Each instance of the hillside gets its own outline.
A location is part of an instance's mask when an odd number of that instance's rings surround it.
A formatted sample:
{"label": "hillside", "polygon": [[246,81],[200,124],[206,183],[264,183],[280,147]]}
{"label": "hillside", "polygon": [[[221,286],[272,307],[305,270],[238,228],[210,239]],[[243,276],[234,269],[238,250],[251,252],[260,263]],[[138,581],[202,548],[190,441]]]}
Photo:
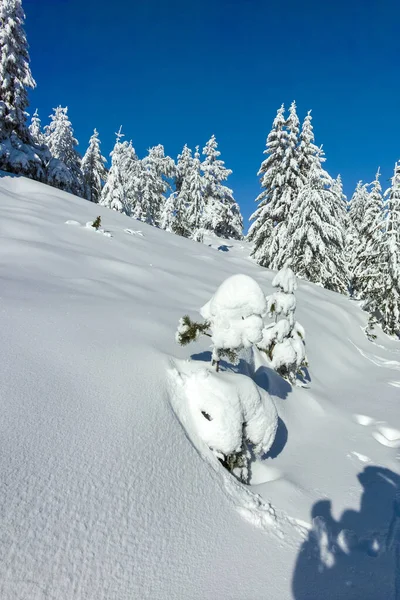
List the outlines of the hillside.
{"label": "hillside", "polygon": [[[183,349],[173,339],[179,317],[188,312],[194,316],[227,275],[245,273],[256,279],[266,293],[271,293],[273,273],[252,263],[246,242],[211,241],[211,247],[175,236],[36,182],[7,176],[0,179],[0,330],[2,335],[0,437],[0,507],[2,527],[0,542],[0,599],[5,600],[145,600],[225,600],[400,599],[400,581],[395,582],[396,562],[400,573],[400,530],[393,512],[393,501],[400,488],[400,344],[381,333],[373,344],[363,334],[366,316],[353,301],[303,281],[299,282],[297,319],[305,328],[311,380],[306,388],[293,388],[257,363],[255,379],[272,393],[281,419],[278,437],[269,458],[253,464],[252,485],[246,488],[231,477],[193,434],[174,374],[193,353],[197,361],[209,358],[207,339]],[[109,237],[84,226],[100,215]]]}

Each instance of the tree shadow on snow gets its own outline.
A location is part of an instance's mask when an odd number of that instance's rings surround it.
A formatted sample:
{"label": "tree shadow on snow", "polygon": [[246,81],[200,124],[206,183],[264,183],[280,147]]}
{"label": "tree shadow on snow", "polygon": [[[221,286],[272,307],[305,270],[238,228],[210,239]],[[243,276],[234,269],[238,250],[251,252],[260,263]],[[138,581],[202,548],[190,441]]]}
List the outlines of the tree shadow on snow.
{"label": "tree shadow on snow", "polygon": [[261,457],[262,460],[270,458],[275,459],[283,450],[287,442],[288,438],[288,431],[286,426],[283,420],[278,416],[278,425],[276,435],[273,443],[271,447],[268,452]]}
{"label": "tree shadow on snow", "polygon": [[298,556],[292,583],[293,597],[297,600],[400,600],[400,476],[388,469],[375,466],[368,466],[357,477],[363,488],[360,510],[346,510],[337,522],[332,515],[331,500],[320,500],[312,508],[312,526],[308,538],[303,544]]}
{"label": "tree shadow on snow", "polygon": [[256,371],[253,378],[256,384],[272,395],[282,399],[286,399],[288,395],[292,390],[292,388],[290,384],[272,369],[262,364]]}

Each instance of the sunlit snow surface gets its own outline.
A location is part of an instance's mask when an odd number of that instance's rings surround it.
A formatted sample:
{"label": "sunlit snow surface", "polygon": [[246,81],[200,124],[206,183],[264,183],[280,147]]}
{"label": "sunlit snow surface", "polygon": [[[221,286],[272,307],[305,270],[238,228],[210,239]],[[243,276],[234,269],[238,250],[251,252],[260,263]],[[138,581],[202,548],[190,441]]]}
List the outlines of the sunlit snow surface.
{"label": "sunlit snow surface", "polygon": [[[363,334],[367,316],[350,300],[305,282],[298,281],[296,317],[305,329],[311,381],[293,389],[265,367],[259,355],[236,368],[270,391],[280,416],[276,438],[265,459],[252,465],[253,486],[246,488],[229,475],[196,435],[185,395],[178,383],[181,372],[203,368],[210,355],[207,338],[182,349],[173,338],[179,318],[186,313],[198,319],[198,311],[228,276],[239,273],[251,275],[269,295],[274,274],[253,264],[247,243],[210,239],[203,245],[169,234],[38,183],[19,178],[0,179],[0,300],[1,362],[0,461],[0,599],[5,600],[243,600],[400,599],[400,581],[396,581],[396,564],[400,573],[400,501],[394,502],[399,479],[400,400],[399,396],[400,344],[380,334],[374,345]],[[108,237],[85,227],[99,215]]]}

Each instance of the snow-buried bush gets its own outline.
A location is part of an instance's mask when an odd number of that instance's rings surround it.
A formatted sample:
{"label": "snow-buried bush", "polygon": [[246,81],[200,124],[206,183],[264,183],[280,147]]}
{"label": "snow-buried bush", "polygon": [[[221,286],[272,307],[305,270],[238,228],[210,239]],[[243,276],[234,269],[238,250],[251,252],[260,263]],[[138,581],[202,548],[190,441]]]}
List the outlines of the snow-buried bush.
{"label": "snow-buried bush", "polygon": [[276,434],[278,419],[276,408],[269,394],[257,386],[248,376],[226,372],[217,373],[206,367],[184,378],[184,387],[192,420],[200,437],[208,446],[219,460],[241,480],[247,483],[249,478],[249,463],[252,451],[255,455],[263,455],[271,448]]}
{"label": "snow-buried bush", "polygon": [[264,324],[263,319],[267,309],[265,297],[259,285],[251,277],[241,274],[229,277],[222,283],[212,298],[199,310],[205,320],[202,324],[194,322],[186,315],[180,320],[176,337],[179,344],[185,345],[195,340],[202,334],[209,336],[213,344],[212,360],[218,372],[221,358],[225,356],[234,364],[239,360],[237,353],[242,349],[251,347],[262,339],[262,332]]}

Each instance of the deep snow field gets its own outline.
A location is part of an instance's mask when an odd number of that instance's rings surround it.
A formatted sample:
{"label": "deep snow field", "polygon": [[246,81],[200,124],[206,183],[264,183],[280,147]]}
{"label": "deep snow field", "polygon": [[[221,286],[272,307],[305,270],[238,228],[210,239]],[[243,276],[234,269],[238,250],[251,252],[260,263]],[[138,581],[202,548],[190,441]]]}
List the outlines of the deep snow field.
{"label": "deep snow field", "polygon": [[[299,280],[296,319],[305,327],[310,380],[306,387],[291,387],[263,365],[261,356],[256,355],[252,377],[273,396],[280,418],[277,438],[267,458],[252,465],[252,486],[243,486],[228,473],[195,434],[177,373],[197,371],[210,356],[207,338],[184,348],[175,344],[175,333],[179,318],[188,312],[193,318],[225,278],[238,272],[252,276],[269,295],[274,274],[252,263],[248,243],[210,239],[210,246],[186,240],[36,182],[7,176],[0,179],[0,330],[1,334],[0,487],[0,600],[328,600],[400,600],[400,343],[380,333],[375,343],[369,342],[362,329],[368,318],[352,300]],[[107,236],[84,226],[100,214]]]}

